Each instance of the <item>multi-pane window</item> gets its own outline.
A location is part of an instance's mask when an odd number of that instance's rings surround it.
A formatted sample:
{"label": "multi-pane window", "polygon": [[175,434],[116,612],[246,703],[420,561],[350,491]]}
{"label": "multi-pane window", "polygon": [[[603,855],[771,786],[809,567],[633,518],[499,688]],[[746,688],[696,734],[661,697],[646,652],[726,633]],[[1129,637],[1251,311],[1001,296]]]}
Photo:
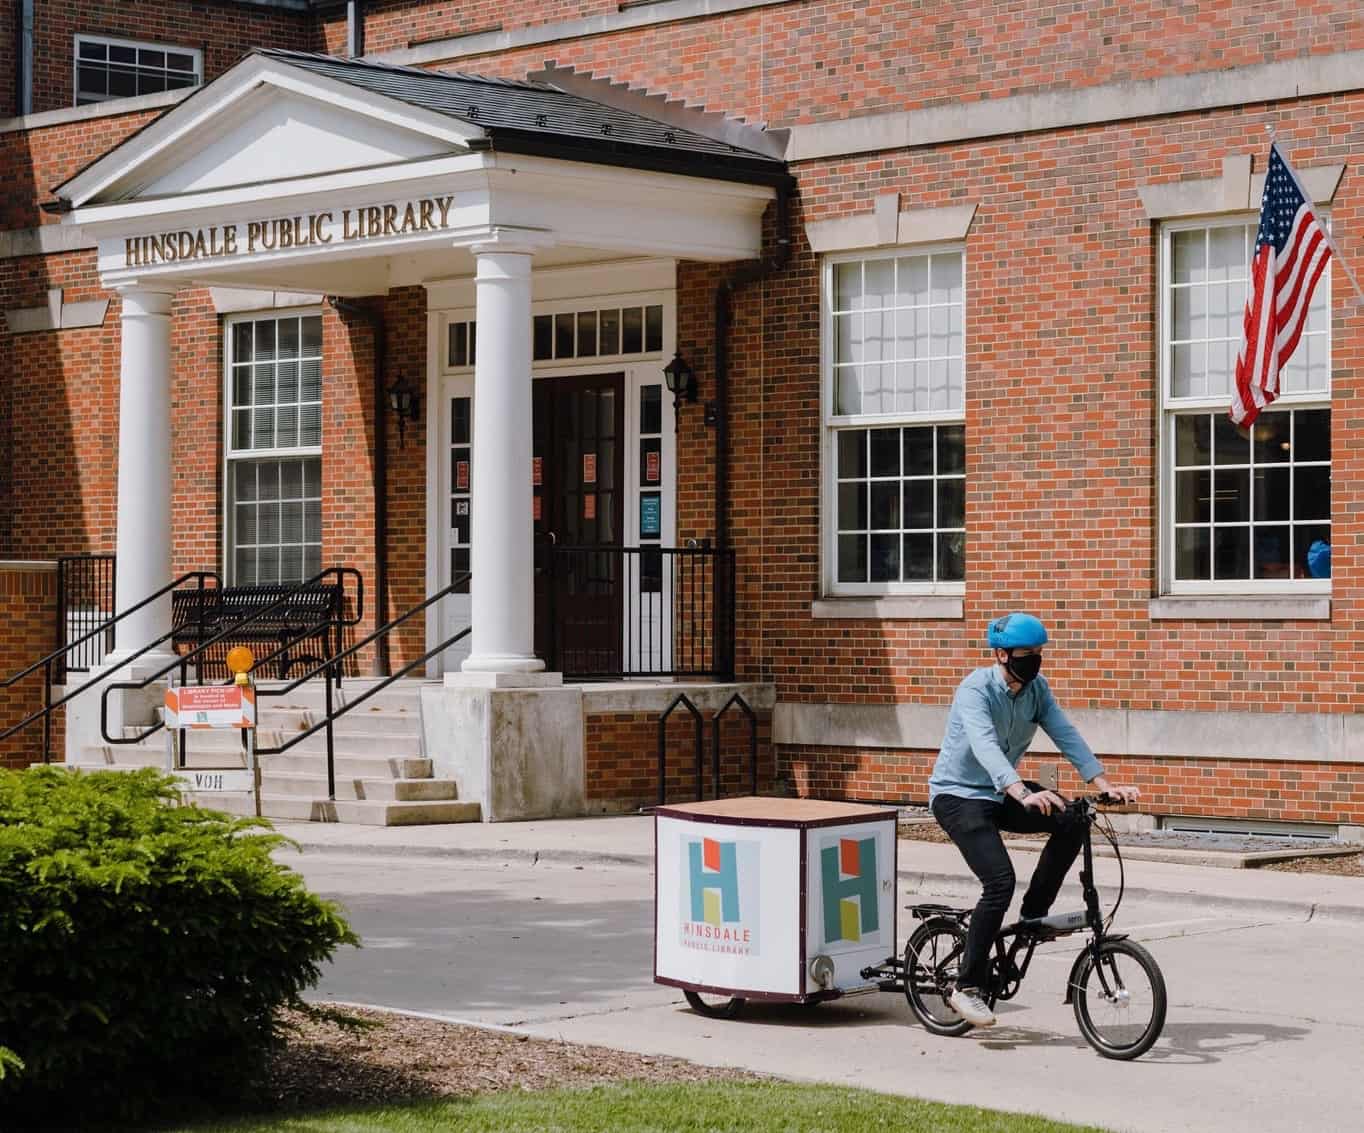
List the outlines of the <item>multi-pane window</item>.
{"label": "multi-pane window", "polygon": [[241,319],[230,324],[228,338],[229,432],[228,455],[229,544],[232,579],[237,585],[302,581],[321,570],[321,316],[313,314]]}
{"label": "multi-pane window", "polygon": [[964,268],[961,250],[913,254],[896,254],[835,261],[826,266],[826,407],[829,504],[824,521],[829,581],[834,593],[912,592],[940,586],[959,593],[965,576]]}
{"label": "multi-pane window", "polygon": [[533,359],[538,361],[661,352],[663,337],[663,306],[653,305],[565,312],[537,315],[533,319]]}
{"label": "multi-pane window", "polygon": [[1300,344],[1280,377],[1280,398],[1247,430],[1237,430],[1227,416],[1241,341],[1256,225],[1239,220],[1166,229],[1163,364],[1165,527],[1163,542],[1166,590],[1173,592],[1240,592],[1306,586],[1329,579],[1331,531],[1330,283],[1325,275],[1315,291]]}
{"label": "multi-pane window", "polygon": [[75,38],[76,67],[75,84],[75,102],[78,106],[114,99],[198,86],[202,80],[202,56],[200,50],[81,35]]}

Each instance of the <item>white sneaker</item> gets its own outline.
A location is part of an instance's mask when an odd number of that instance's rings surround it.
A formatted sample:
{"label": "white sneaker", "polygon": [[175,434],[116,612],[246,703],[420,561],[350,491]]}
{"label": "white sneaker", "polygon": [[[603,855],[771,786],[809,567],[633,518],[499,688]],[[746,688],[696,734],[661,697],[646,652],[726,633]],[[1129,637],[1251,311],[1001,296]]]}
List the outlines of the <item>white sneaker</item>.
{"label": "white sneaker", "polygon": [[956,988],[948,998],[949,1005],[966,1021],[977,1027],[987,1027],[995,1025],[997,1020],[995,1015],[976,989],[968,988]]}

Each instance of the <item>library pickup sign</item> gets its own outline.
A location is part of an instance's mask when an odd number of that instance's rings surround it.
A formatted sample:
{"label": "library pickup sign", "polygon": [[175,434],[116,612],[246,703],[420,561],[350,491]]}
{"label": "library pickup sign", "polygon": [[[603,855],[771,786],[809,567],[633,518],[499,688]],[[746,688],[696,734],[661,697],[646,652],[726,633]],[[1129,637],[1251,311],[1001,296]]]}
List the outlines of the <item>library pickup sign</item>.
{"label": "library pickup sign", "polygon": [[[244,647],[237,647],[228,652],[227,665],[234,674],[233,685],[168,687],[165,692],[163,716],[167,732],[167,771],[184,783],[186,791],[196,793],[249,792],[253,797],[255,815],[261,815],[259,764],[255,752],[256,694],[249,675],[255,657]],[[215,729],[240,730],[247,764],[235,763],[229,766],[188,766],[189,735],[196,731]]]}
{"label": "library pickup sign", "polygon": [[167,688],[165,695],[165,724],[170,729],[254,728],[256,717],[254,688],[235,684],[218,686],[184,686]]}

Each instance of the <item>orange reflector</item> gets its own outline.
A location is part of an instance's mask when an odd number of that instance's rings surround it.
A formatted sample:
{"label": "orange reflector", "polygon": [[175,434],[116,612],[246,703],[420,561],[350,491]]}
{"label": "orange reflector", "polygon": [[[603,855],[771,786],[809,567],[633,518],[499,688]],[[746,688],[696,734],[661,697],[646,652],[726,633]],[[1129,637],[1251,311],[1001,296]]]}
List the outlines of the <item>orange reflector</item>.
{"label": "orange reflector", "polygon": [[233,674],[240,674],[248,672],[254,664],[255,660],[254,655],[248,647],[242,646],[236,646],[229,651],[226,657],[226,666]]}

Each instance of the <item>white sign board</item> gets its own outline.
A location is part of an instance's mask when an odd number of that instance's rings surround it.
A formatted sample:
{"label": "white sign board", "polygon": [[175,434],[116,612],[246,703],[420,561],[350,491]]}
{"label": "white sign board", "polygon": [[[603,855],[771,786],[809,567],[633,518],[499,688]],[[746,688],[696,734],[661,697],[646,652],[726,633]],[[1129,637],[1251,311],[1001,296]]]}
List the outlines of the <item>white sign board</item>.
{"label": "white sign board", "polygon": [[[861,979],[860,969],[883,962],[896,952],[895,925],[896,918],[895,824],[892,820],[810,828],[806,831],[807,905],[806,946],[807,960],[822,953],[834,961],[834,986],[846,991],[876,982]],[[813,992],[820,989],[806,971],[806,991]]]}
{"label": "white sign board", "polygon": [[798,829],[681,820],[657,815],[655,976],[722,991],[800,995],[803,989],[800,955],[800,833]]}
{"label": "white sign board", "polygon": [[164,721],[167,729],[234,728],[254,728],[256,717],[254,688],[235,685],[227,685],[167,687],[164,700]]}

